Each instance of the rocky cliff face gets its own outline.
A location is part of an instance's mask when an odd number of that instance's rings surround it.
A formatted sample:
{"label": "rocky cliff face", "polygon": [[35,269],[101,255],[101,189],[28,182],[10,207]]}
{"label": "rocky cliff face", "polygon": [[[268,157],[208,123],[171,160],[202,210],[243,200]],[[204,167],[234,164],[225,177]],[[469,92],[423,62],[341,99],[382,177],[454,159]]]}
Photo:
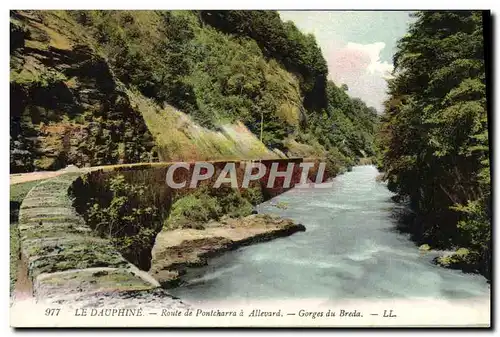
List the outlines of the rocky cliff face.
{"label": "rocky cliff face", "polygon": [[73,164],[80,167],[139,162],[204,159],[275,158],[283,154],[268,149],[241,123],[226,122],[211,130],[201,126],[183,112],[167,104],[146,97],[133,86],[127,85],[117,78],[105,52],[101,50],[93,37],[87,34],[64,12],[34,11],[12,11],[11,16],[11,75],[10,82],[11,108],[11,173],[39,170],[54,170]]}
{"label": "rocky cliff face", "polygon": [[54,170],[72,164],[79,166],[96,165],[156,160],[157,156],[152,136],[145,124],[140,112],[132,106],[122,84],[116,81],[108,64],[85,40],[83,36],[72,36],[66,25],[50,24],[44,21],[44,16],[37,13],[24,12],[13,14],[11,18],[11,30],[16,37],[11,53],[11,77],[10,81],[11,105],[11,171],[18,172],[37,170]]}
{"label": "rocky cliff face", "polygon": [[371,156],[374,125],[377,120],[375,112],[358,99],[350,98],[342,87],[326,81],[327,71],[326,63],[313,35],[302,34],[292,22],[282,22],[276,11],[11,11],[10,19],[11,172],[56,170],[67,165],[93,166],[139,162],[200,160],[269,159],[287,156],[316,157],[327,161],[333,173],[353,164],[361,157]]}

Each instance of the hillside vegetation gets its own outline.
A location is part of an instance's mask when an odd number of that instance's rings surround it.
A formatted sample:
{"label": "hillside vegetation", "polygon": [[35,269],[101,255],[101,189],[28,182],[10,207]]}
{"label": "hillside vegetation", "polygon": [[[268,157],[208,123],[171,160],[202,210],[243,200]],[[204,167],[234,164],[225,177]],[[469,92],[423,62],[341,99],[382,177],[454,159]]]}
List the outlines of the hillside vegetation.
{"label": "hillside vegetation", "polygon": [[58,169],[69,164],[84,166],[139,162],[184,160],[276,158],[286,156],[308,156],[328,159],[329,169],[334,173],[357,162],[359,158],[372,156],[374,127],[377,117],[375,110],[347,95],[345,86],[328,81],[326,62],[313,36],[301,33],[292,22],[283,22],[276,11],[11,11],[11,85],[11,172]]}
{"label": "hillside vegetation", "polygon": [[458,12],[419,12],[407,35],[400,40],[395,58],[395,78],[390,81],[390,95],[382,121],[378,145],[379,151],[379,164],[386,173],[389,188],[410,204],[416,215],[410,229],[422,243],[428,243],[434,247],[458,249],[456,254],[437,260],[440,264],[472,271],[478,271],[489,277],[491,256],[491,196],[487,114],[485,56],[483,44],[483,18],[481,12],[462,11]]}

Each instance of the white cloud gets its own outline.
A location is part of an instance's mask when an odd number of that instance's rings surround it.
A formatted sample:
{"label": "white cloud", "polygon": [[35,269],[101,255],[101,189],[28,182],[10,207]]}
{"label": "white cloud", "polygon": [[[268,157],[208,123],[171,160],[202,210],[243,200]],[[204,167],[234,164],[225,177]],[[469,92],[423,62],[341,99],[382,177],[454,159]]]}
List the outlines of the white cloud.
{"label": "white cloud", "polygon": [[378,73],[382,75],[382,77],[389,77],[393,69],[393,65],[387,62],[380,62],[380,55],[381,51],[385,48],[386,44],[383,42],[377,42],[370,44],[361,44],[350,42],[349,41],[346,48],[351,49],[358,50],[368,55],[370,59],[370,62],[367,68],[367,70],[370,74],[374,74]]}
{"label": "white cloud", "polygon": [[348,42],[342,46],[331,44],[325,51],[325,55],[329,68],[329,76],[337,85],[346,84],[349,88],[348,94],[352,97],[359,97],[369,106],[374,106],[380,113],[383,109],[383,102],[387,96],[387,84],[386,79],[390,78],[393,67],[389,62],[381,61],[380,56],[381,52],[387,45],[383,42],[377,42],[366,44],[361,44],[352,42]]}

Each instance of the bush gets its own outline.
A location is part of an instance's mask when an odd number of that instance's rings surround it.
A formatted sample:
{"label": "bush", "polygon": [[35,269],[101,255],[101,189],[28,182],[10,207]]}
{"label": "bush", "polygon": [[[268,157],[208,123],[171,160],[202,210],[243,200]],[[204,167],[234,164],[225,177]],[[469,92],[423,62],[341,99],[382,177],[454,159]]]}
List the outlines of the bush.
{"label": "bush", "polygon": [[221,207],[217,204],[217,200],[212,197],[197,195],[188,195],[178,200],[173,204],[170,216],[166,222],[167,228],[171,229],[180,227],[184,227],[187,225],[207,222],[212,219],[218,219],[219,215],[221,211]]}
{"label": "bush", "polygon": [[249,188],[242,190],[241,194],[243,198],[249,201],[251,205],[255,206],[264,202],[264,198],[262,190],[263,189],[259,186],[250,187]]}
{"label": "bush", "polygon": [[197,190],[175,201],[172,206],[170,215],[165,224],[166,229],[173,229],[181,227],[201,228],[203,224],[212,220],[217,221],[223,216],[236,217],[243,217],[251,214],[253,209],[253,205],[261,202],[263,199],[262,195],[257,188],[251,188],[240,192],[239,190],[231,188],[222,188],[214,189],[206,187],[202,187]]}
{"label": "bush", "polygon": [[449,255],[444,256],[436,258],[435,261],[438,265],[449,268],[457,269],[461,269],[467,272],[479,272],[478,268],[480,267],[480,255],[465,248],[458,248],[457,251]]}
{"label": "bush", "polygon": [[164,210],[159,209],[150,199],[149,188],[142,184],[128,183],[123,175],[116,175],[105,181],[100,191],[95,197],[91,197],[83,214],[88,225],[101,236],[111,239],[118,251],[128,260],[142,269],[149,270],[151,257],[151,251],[156,235],[161,227]]}

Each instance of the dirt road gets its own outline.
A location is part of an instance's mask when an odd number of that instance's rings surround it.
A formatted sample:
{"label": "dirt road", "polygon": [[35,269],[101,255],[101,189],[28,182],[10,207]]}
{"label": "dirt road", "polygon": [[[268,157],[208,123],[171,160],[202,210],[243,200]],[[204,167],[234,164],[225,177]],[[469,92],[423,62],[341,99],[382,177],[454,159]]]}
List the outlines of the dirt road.
{"label": "dirt road", "polygon": [[67,167],[57,171],[42,171],[36,172],[22,173],[10,174],[10,185],[12,185],[31,181],[40,180],[51,178],[58,176],[65,173],[71,172],[84,171],[92,168],[83,168],[79,169],[78,167],[72,166]]}

